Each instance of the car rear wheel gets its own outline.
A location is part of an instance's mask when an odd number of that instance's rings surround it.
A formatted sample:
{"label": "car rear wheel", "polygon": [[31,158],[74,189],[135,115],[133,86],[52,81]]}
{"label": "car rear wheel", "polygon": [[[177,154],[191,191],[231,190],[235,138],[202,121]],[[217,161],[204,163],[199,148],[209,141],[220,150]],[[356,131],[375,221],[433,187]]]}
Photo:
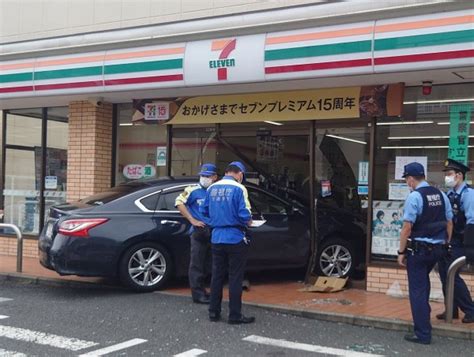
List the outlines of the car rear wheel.
{"label": "car rear wheel", "polygon": [[119,270],[121,280],[124,285],[138,292],[150,292],[161,288],[165,285],[171,274],[172,270],[172,262],[169,254],[164,248],[157,244],[146,242],[130,247],[121,259]]}
{"label": "car rear wheel", "polygon": [[351,275],[355,267],[354,250],[353,246],[347,241],[337,238],[330,238],[324,242],[318,251],[317,260],[317,271],[318,275],[327,276],[340,277],[342,278]]}

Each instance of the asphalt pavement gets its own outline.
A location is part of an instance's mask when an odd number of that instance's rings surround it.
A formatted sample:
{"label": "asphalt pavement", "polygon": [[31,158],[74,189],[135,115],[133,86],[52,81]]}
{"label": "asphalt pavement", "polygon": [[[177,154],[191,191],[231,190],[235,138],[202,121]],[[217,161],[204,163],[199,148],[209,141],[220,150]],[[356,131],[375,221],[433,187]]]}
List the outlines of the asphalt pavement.
{"label": "asphalt pavement", "polygon": [[[257,317],[256,323],[249,325],[228,325],[225,320],[215,323],[208,321],[206,305],[192,304],[190,298],[157,293],[139,294],[108,287],[73,287],[39,285],[28,282],[2,280],[0,284],[0,357],[49,356],[199,356],[335,356],[362,357],[371,354],[389,356],[474,356],[474,345],[472,341],[435,337],[431,346],[410,344],[403,341],[404,333],[314,320],[283,314],[254,307],[244,306],[244,314]],[[228,312],[224,304],[223,317]]]}

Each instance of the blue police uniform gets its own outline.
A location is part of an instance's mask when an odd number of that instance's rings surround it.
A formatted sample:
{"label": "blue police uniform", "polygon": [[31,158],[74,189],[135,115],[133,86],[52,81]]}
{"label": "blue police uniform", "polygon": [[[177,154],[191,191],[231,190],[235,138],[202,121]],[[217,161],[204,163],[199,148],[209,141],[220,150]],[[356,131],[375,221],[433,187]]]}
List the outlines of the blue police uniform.
{"label": "blue police uniform", "polygon": [[[245,238],[245,230],[248,223],[251,219],[251,213],[247,190],[231,176],[224,176],[222,180],[215,183],[208,188],[205,200],[201,208],[204,215],[209,218],[209,223],[212,228],[212,265],[211,294],[209,310],[209,316],[212,321],[220,319],[222,297],[222,293],[226,272],[229,276],[229,322],[242,323],[246,318],[241,313],[242,284],[248,247]],[[245,169],[239,162],[242,173]],[[253,322],[253,320],[248,320],[247,322]]]}
{"label": "blue police uniform", "polygon": [[[205,223],[207,227],[197,227],[191,226],[190,231],[190,261],[188,275],[193,301],[200,303],[208,303],[208,295],[205,289],[206,265],[208,259],[210,248],[210,231],[208,218],[201,212],[200,208],[204,201],[206,196],[207,189],[199,184],[188,186],[176,199],[174,206],[185,205],[188,211],[194,219],[198,220]],[[216,166],[213,164],[203,164],[199,175],[205,177],[216,175]]]}
{"label": "blue police uniform", "polygon": [[[405,203],[403,221],[412,223],[412,229],[410,237],[412,241],[412,252],[407,254],[407,271],[409,287],[409,295],[412,314],[414,322],[414,331],[417,338],[421,343],[431,343],[431,330],[430,315],[431,309],[429,304],[430,284],[429,274],[436,264],[445,254],[445,244],[447,240],[447,221],[452,220],[452,211],[447,196],[436,188],[423,181],[408,196]],[[410,174],[410,163],[405,168],[405,176],[424,176],[424,169],[418,174]]]}
{"label": "blue police uniform", "polygon": [[[464,238],[466,226],[470,224],[474,224],[474,189],[470,188],[466,183],[462,183],[457,189],[450,189],[447,194],[453,209],[454,216],[453,221],[453,231],[450,254],[439,262],[439,272],[443,287],[443,292],[445,292],[447,272],[453,261],[460,257],[465,255],[464,242]],[[454,317],[457,317],[458,307],[466,314],[462,322],[474,322],[474,304],[469,291],[463,279],[462,279],[458,272],[455,277],[454,294],[454,303],[453,305]],[[453,160],[447,159],[445,166],[445,171],[453,170],[463,172],[470,171],[467,167]],[[441,313],[438,318],[442,319],[446,317]]]}

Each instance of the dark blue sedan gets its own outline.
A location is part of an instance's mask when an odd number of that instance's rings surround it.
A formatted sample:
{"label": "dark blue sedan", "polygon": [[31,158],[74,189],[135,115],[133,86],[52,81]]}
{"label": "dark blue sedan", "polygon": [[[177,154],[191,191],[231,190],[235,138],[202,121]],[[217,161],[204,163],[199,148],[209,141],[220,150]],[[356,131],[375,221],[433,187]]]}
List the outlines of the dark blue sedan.
{"label": "dark blue sedan", "polygon": [[[195,184],[199,178],[168,178],[147,181],[135,181],[115,187],[106,192],[98,194],[76,202],[57,206],[51,208],[49,217],[39,239],[40,261],[42,265],[63,275],[72,275],[102,277],[119,277],[125,285],[135,290],[144,292],[162,288],[172,276],[186,276],[189,262],[189,236],[190,224],[174,207],[176,197],[190,184]],[[283,199],[254,185],[248,184],[247,189],[255,216],[263,216],[267,223],[257,228],[250,228],[249,233],[252,239],[247,266],[248,270],[277,269],[304,267],[308,262],[310,242],[309,215],[304,206]]]}

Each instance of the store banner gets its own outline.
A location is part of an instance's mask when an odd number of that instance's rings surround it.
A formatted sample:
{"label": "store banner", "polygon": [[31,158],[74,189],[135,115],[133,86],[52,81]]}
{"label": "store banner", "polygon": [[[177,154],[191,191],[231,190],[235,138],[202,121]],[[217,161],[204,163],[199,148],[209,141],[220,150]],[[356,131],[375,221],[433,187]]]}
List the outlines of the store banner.
{"label": "store banner", "polygon": [[398,84],[342,88],[335,88],[280,92],[275,92],[197,97],[188,98],[181,103],[176,102],[178,110],[167,124],[204,124],[223,123],[275,121],[342,119],[381,116],[385,115],[394,116],[401,115],[403,100],[404,84]]}
{"label": "store banner", "polygon": [[459,162],[463,162],[466,166],[468,163],[468,156],[469,136],[472,105],[470,104],[454,104],[450,106],[450,133],[448,157]]}

